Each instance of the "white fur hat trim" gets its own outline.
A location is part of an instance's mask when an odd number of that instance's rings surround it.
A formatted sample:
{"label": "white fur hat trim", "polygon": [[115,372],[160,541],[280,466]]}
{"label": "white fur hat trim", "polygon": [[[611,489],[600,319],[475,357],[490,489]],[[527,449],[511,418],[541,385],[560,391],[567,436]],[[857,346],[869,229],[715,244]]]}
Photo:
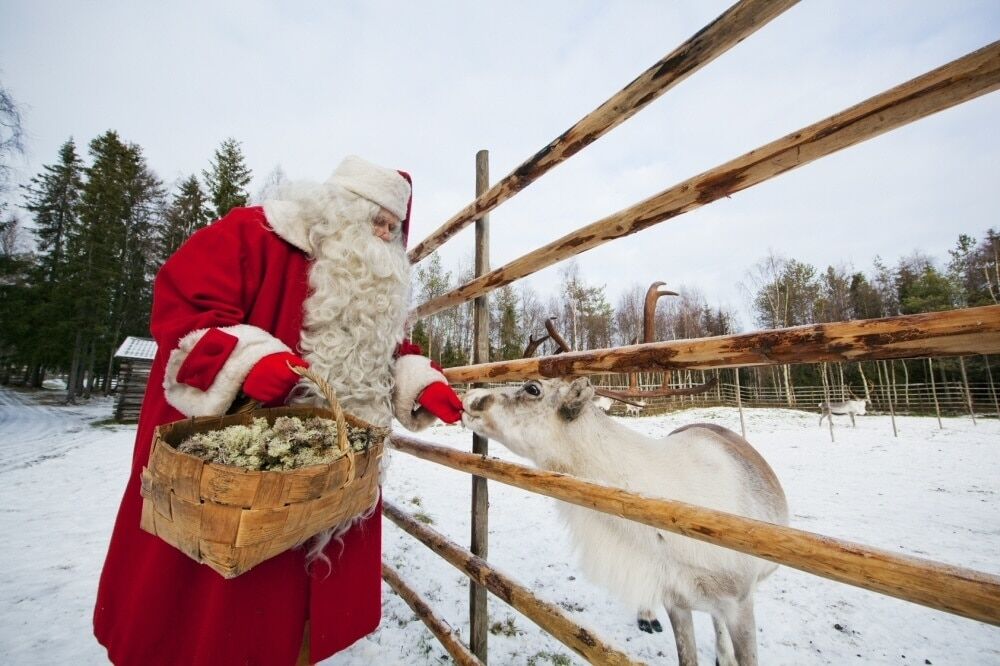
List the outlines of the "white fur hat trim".
{"label": "white fur hat trim", "polygon": [[342,187],[355,194],[375,203],[393,213],[401,220],[405,218],[410,194],[410,184],[396,171],[378,166],[356,156],[347,156],[334,172],[329,181]]}

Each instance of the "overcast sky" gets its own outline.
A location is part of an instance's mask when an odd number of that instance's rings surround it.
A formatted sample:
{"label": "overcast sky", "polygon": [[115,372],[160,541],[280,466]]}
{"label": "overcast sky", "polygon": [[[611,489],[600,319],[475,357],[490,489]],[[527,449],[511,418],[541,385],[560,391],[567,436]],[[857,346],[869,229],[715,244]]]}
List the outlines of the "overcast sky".
{"label": "overcast sky", "polygon": [[[411,171],[416,185],[411,243],[421,239],[474,198],[474,153],[489,149],[493,180],[501,178],[725,10],[729,3],[704,1],[564,2],[201,2],[0,0],[0,82],[22,106],[28,155],[16,165],[22,182],[56,159],[59,145],[72,136],[80,147],[109,128],[142,147],[151,166],[169,185],[206,167],[216,146],[228,136],[240,140],[255,177],[252,193],[278,164],[292,178],[324,180],[346,153]],[[1000,1],[807,0],[779,17],[491,214],[493,267],[699,173],[999,39]],[[943,258],[961,232],[979,237],[990,226],[1000,226],[1000,93],[992,93],[818,161],[731,197],[579,256],[581,271],[591,283],[606,284],[612,303],[628,286],[661,280],[673,287],[698,287],[709,300],[739,310],[744,328],[753,327],[738,286],[749,266],[771,250],[822,267],[834,263],[867,271],[875,254],[891,262],[918,249]],[[454,267],[472,253],[472,232],[467,229],[441,250],[446,265]],[[542,294],[555,290],[558,266],[527,279]]]}

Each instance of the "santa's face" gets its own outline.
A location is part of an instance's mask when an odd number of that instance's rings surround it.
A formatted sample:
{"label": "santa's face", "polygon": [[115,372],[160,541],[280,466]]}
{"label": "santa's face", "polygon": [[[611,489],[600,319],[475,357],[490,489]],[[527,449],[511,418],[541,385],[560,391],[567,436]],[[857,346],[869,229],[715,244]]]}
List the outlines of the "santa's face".
{"label": "santa's face", "polygon": [[396,215],[381,206],[372,223],[372,227],[373,235],[386,242],[391,242],[397,240],[400,236],[402,224],[400,220]]}

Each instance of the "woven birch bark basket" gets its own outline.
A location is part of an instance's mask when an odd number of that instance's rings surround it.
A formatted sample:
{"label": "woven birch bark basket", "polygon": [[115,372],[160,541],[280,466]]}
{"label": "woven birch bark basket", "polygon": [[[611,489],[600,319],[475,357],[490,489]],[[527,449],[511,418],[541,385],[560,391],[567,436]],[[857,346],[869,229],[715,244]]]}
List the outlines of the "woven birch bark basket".
{"label": "woven birch bark basket", "polygon": [[[378,499],[379,461],[388,431],[343,412],[329,384],[306,368],[292,367],[296,372],[318,384],[331,407],[293,406],[250,410],[219,417],[196,417],[161,425],[155,431],[150,458],[141,475],[142,509],[140,527],[228,579],[233,578],[264,561],[298,545],[314,535],[369,511]],[[331,463],[278,471],[254,471],[207,461],[176,450],[176,446],[192,435],[237,425],[250,425],[255,418],[265,418],[271,426],[279,416],[306,418],[317,417],[337,421],[339,457]],[[371,443],[365,450],[356,453],[348,442],[346,424],[368,431]]]}

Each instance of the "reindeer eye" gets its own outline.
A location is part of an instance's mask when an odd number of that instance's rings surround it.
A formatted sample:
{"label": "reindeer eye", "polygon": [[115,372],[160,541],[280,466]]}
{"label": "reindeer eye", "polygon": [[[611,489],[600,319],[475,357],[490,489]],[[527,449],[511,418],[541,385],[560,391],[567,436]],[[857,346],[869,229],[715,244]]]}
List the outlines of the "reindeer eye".
{"label": "reindeer eye", "polygon": [[535,383],[529,383],[524,386],[524,391],[530,395],[537,397],[541,395],[541,390],[539,385]]}

